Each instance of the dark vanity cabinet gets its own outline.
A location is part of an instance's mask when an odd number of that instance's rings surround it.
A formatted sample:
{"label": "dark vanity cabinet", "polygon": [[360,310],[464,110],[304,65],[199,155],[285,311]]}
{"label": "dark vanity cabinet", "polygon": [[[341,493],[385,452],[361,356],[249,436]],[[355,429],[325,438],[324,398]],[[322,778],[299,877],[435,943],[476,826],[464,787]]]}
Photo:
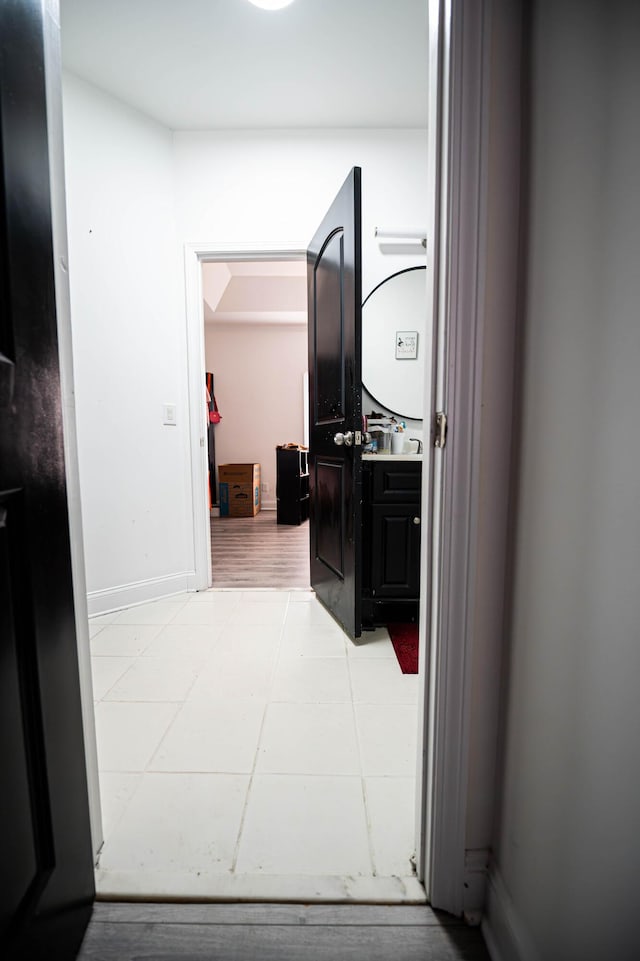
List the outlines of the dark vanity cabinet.
{"label": "dark vanity cabinet", "polygon": [[422,463],[418,460],[363,459],[363,526],[362,617],[363,627],[367,629],[393,622],[417,622],[420,588],[421,490]]}

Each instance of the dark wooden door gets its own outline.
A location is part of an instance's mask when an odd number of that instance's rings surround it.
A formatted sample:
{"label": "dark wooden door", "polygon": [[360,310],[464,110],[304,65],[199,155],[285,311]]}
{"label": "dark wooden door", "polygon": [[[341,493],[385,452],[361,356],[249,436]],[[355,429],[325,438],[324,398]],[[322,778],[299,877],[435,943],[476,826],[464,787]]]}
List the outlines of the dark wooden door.
{"label": "dark wooden door", "polygon": [[361,170],[354,167],[340,190],[309,246],[307,258],[309,327],[310,456],[309,461],[310,507],[310,562],[311,584],[320,600],[353,638],[361,635],[361,430],[362,426],[361,375]]}
{"label": "dark wooden door", "polygon": [[42,10],[40,0],[4,0],[0,5],[0,764],[2,784],[0,806],[0,956],[5,959],[74,959],[92,908],[94,887],[75,629],[63,447],[54,286],[47,141]]}

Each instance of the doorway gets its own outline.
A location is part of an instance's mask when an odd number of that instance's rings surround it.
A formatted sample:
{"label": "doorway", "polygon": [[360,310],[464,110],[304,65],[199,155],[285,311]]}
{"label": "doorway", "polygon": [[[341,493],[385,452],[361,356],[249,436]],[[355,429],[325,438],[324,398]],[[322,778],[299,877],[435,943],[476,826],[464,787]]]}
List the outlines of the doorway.
{"label": "doorway", "polygon": [[[213,588],[309,589],[308,522],[295,526],[277,523],[277,448],[289,444],[305,444],[305,392],[307,361],[307,301],[305,260],[300,256],[293,259],[208,259],[202,263],[204,358],[208,386],[214,391],[209,406],[218,405],[220,420],[206,426],[207,439],[212,569]],[[252,470],[250,498],[241,488],[242,500],[234,501],[226,484],[224,506],[220,506],[218,472],[221,464],[258,464],[259,478]]]}
{"label": "doorway", "polygon": [[[453,848],[454,853],[459,860],[462,856],[463,846],[460,842],[453,844],[449,841],[447,845],[442,845],[442,862],[443,864],[450,862],[450,856]],[[440,726],[437,736],[439,745],[446,745],[447,743],[454,744],[458,743],[454,737],[450,738],[445,737],[441,732],[444,731],[447,725],[443,722]],[[444,680],[442,677],[442,671],[436,678],[440,687],[444,687],[447,679],[445,669],[444,674]],[[455,903],[455,898],[447,900],[447,898],[439,898],[437,902],[441,905],[444,904]],[[443,811],[453,807],[453,805],[448,805],[444,803],[441,806]],[[443,750],[441,753],[443,758],[447,759],[447,752]],[[460,754],[463,760],[466,756],[464,751],[461,751]],[[441,779],[436,776],[436,783],[441,783]],[[454,790],[449,790],[448,794],[455,794]],[[432,129],[436,129],[437,125],[432,123]],[[449,855],[449,862],[446,859],[445,855]],[[458,678],[454,676],[454,682],[457,682]],[[437,115],[435,109],[433,112],[433,116]],[[458,884],[456,891],[462,887]],[[440,772],[439,768],[436,772],[437,776]],[[442,794],[447,795],[447,791],[442,792]],[[462,769],[462,764],[457,765]],[[458,683],[457,688],[462,687]],[[444,836],[447,838],[450,836],[445,834]],[[478,35],[480,35],[480,31],[477,31]],[[476,85],[478,90],[480,85]],[[434,670],[434,676],[436,676],[436,672]],[[458,701],[460,701],[461,697],[458,697]],[[463,806],[459,806],[461,811]],[[440,872],[444,875],[445,871]],[[472,31],[470,35],[474,35]],[[461,778],[458,779],[460,782]]]}

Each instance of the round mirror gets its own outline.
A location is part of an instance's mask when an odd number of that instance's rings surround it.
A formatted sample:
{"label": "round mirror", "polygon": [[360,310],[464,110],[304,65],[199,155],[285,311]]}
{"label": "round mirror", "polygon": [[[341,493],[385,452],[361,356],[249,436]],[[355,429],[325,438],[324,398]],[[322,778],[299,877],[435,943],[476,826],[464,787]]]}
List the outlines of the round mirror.
{"label": "round mirror", "polygon": [[419,266],[401,271],[385,279],[367,296],[362,309],[362,372],[363,386],[375,401],[395,415],[415,419],[423,419],[423,384],[426,301],[425,266]]}

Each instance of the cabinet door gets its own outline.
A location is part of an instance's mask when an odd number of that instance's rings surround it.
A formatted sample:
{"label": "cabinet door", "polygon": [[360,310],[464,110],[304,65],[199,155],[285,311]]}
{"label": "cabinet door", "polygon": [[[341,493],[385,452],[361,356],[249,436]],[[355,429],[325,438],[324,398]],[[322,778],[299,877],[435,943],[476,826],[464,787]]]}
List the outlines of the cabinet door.
{"label": "cabinet door", "polygon": [[371,544],[371,592],[374,597],[415,598],[419,597],[419,568],[420,524],[419,505],[394,504],[372,505]]}

